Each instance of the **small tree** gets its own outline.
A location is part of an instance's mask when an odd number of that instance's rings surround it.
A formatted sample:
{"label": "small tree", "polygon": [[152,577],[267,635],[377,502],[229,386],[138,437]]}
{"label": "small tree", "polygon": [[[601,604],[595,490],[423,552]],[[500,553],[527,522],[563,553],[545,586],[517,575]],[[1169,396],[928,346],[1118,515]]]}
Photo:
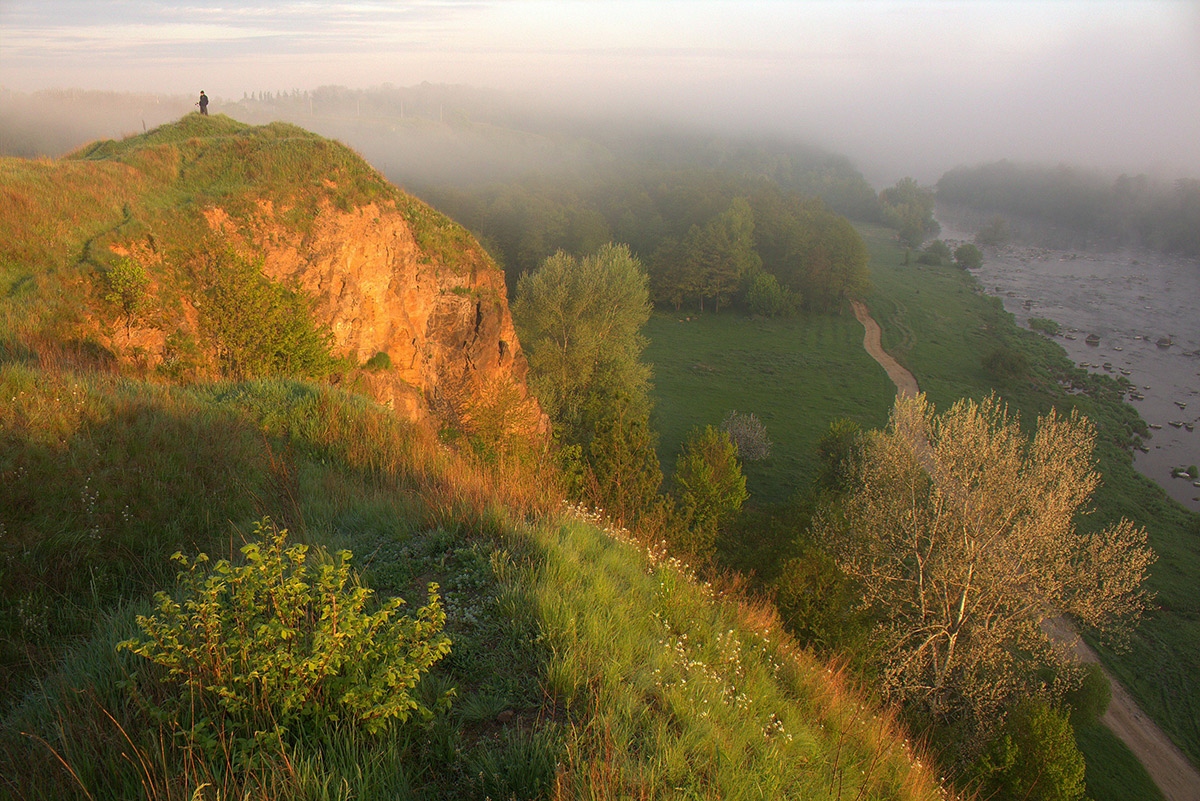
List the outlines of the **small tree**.
{"label": "small tree", "polygon": [[714,533],[738,515],[748,495],[736,448],[727,433],[707,425],[703,430],[694,428],[685,443],[676,463],[674,477],[676,495],[684,511],[696,528]]}
{"label": "small tree", "polygon": [[606,510],[609,516],[623,524],[639,517],[655,500],[662,481],[662,473],[655,448],[656,439],[647,414],[636,409],[625,399],[617,398],[610,409],[610,416],[599,425],[587,448],[588,457],[584,483],[591,503]]}
{"label": "small tree", "polygon": [[968,242],[957,247],[954,251],[954,259],[957,266],[963,269],[977,269],[983,264],[983,257],[981,252],[978,247]]}
{"label": "small tree", "polygon": [[881,647],[882,687],[889,695],[922,705],[934,717],[984,721],[1020,694],[1028,694],[1042,685],[1039,668],[1060,660],[1039,624],[1056,610],[1073,615],[1078,622],[1120,638],[1138,621],[1148,601],[1141,585],[1154,558],[1144,530],[1125,520],[1097,533],[1076,532],[1074,517],[1100,483],[1092,466],[1094,427],[1076,412],[1065,418],[1052,411],[1041,419],[1031,440],[996,398],[961,401],[939,416],[922,396],[897,399],[887,431],[870,433],[857,460],[855,489],[836,510],[824,513],[816,523],[819,539],[831,543],[839,565],[863,590],[863,607],[878,619],[874,637]]}
{"label": "small tree", "polygon": [[125,321],[127,339],[131,338],[131,329],[134,321],[144,310],[149,302],[149,288],[150,280],[146,270],[141,264],[131,258],[120,258],[105,274],[106,288],[105,301],[118,307]]}
{"label": "small tree", "polygon": [[736,448],[738,455],[743,462],[757,461],[767,458],[770,454],[772,444],[767,434],[766,428],[754,413],[742,414],[734,410],[728,413],[722,422],[721,429],[726,432]]}

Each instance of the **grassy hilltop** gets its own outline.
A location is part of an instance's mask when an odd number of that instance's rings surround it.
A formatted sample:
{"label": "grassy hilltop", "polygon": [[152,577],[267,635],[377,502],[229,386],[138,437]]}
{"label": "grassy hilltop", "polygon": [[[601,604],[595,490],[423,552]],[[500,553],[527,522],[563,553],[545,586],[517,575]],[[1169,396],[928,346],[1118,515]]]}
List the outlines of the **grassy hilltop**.
{"label": "grassy hilltop", "polygon": [[[271,361],[264,375],[154,369],[116,350],[133,314],[108,276],[120,259],[108,244],[131,239],[129,228],[163,254],[146,275],[152,286],[189,291],[188,253],[207,244],[199,214],[217,198],[226,210],[268,201],[285,206],[301,230],[319,202],[350,208],[372,201],[406,210],[427,253],[447,265],[468,239],[462,229],[390,186],[348,149],[288,125],[244,126],[224,118],[191,115],[142,136],[90,146],[61,161],[0,160],[0,520],[0,796],[19,798],[828,798],[941,798],[942,791],[898,726],[831,667],[794,646],[770,608],[692,578],[686,567],[561,501],[554,477],[527,448],[476,455],[448,448],[435,434],[354,393],[355,366],[329,366],[337,387]],[[351,566],[379,598],[404,597],[411,617],[438,584],[449,652],[418,679],[412,702],[429,713],[378,727],[312,704],[281,729],[275,698],[259,696],[248,711],[162,684],[166,671],[115,645],[139,632],[134,616],[150,614],[152,593],[175,586],[174,552],[242,562],[241,549],[263,527],[287,528],[290,542],[307,543],[314,566],[335,564],[338,549],[352,551]],[[268,307],[298,295],[286,287],[260,293]],[[280,668],[260,661],[255,668],[274,676]]]}

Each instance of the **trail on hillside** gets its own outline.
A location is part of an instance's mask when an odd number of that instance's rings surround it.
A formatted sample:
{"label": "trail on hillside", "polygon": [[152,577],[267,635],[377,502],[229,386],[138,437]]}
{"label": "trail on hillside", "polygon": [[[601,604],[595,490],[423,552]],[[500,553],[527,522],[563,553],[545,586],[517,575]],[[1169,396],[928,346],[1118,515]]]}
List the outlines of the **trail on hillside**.
{"label": "trail on hillside", "polygon": [[900,396],[915,397],[919,391],[917,383],[913,375],[882,349],[881,340],[882,333],[879,325],[871,316],[864,304],[856,300],[851,302],[856,317],[865,328],[864,347],[868,354],[883,367],[895,386]]}
{"label": "trail on hillside", "polygon": [[[1200,801],[1200,774],[1183,753],[1139,707],[1124,686],[1101,665],[1102,670],[1112,686],[1112,700],[1101,721],[1132,751],[1168,801]],[[868,354],[884,368],[900,396],[917,396],[919,389],[914,376],[882,349],[881,329],[862,302],[852,301],[855,317],[865,326],[864,347]],[[1044,622],[1043,629],[1053,641],[1068,648],[1081,662],[1100,664],[1099,656],[1078,636],[1067,619],[1057,617]]]}

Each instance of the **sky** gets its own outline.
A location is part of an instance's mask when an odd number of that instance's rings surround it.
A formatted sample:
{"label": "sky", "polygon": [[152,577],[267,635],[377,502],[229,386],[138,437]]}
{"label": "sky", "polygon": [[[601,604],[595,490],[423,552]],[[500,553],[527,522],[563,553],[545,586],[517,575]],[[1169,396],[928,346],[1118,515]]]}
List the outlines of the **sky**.
{"label": "sky", "polygon": [[59,88],[209,95],[215,102],[262,90],[452,83],[514,91],[572,109],[686,122],[724,131],[789,135],[849,155],[871,179],[911,174],[930,183],[951,166],[1006,158],[1200,177],[1200,0],[973,2],[715,0],[359,0],[355,2],[159,0],[0,0],[0,88],[23,92]]}

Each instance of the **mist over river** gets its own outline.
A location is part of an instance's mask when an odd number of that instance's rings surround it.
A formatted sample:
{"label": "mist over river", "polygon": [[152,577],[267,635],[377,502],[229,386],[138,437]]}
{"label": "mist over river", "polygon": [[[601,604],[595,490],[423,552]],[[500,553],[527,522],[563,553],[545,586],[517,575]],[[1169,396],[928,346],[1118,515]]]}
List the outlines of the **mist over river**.
{"label": "mist over river", "polygon": [[[983,266],[972,272],[987,292],[1000,298],[1023,328],[1030,318],[1048,318],[1062,326],[1056,340],[1076,363],[1091,371],[1127,378],[1132,384],[1127,399],[1151,427],[1150,436],[1143,444],[1145,451],[1135,451],[1135,467],[1187,507],[1200,512],[1200,489],[1190,477],[1172,477],[1173,469],[1200,464],[1200,429],[1200,406],[1200,261],[1140,250],[1086,251],[1016,245],[985,249]],[[944,240],[972,241],[973,231],[960,230],[939,216]]]}

